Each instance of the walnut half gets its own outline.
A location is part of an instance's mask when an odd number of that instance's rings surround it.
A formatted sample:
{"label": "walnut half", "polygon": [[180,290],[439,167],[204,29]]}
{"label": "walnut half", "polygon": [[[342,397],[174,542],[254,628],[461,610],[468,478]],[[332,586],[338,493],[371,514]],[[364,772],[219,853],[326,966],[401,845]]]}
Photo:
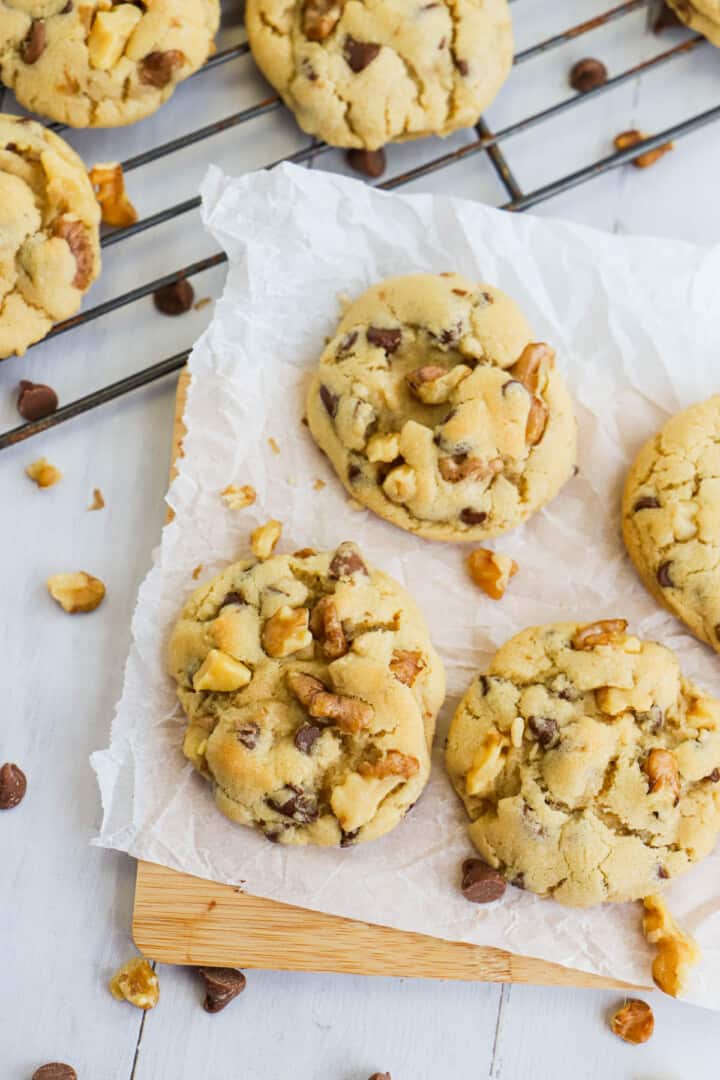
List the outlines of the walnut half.
{"label": "walnut half", "polygon": [[139,1008],[146,1010],[153,1008],[159,1002],[159,981],[149,962],[141,957],[137,957],[122,965],[117,971],[109,983],[110,992],[118,1000],[125,1000]]}
{"label": "walnut half", "polygon": [[572,639],[572,647],[577,650],[588,650],[600,645],[619,644],[624,640],[627,623],[626,619],[610,619],[584,625],[578,628]]}
{"label": "walnut half", "polygon": [[374,717],[374,708],[369,704],[359,699],[334,693],[328,690],[320,680],[303,672],[290,672],[287,677],[288,685],[312,718],[322,719],[350,733],[355,733],[368,726]]}

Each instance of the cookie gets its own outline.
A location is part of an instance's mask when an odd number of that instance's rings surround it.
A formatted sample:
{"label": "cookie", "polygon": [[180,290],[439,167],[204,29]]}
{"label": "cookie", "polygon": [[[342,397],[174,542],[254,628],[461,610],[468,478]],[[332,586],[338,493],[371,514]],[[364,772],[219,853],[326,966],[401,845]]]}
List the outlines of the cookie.
{"label": "cookie", "polygon": [[466,0],[432,3],[422,0],[310,0],[247,0],[246,21],[249,44],[260,69],[294,113],[301,129],[336,146],[375,150],[390,142],[434,134],[442,135],[474,125],[501,88],[511,69],[513,52],[511,18],[507,0]]}
{"label": "cookie", "polygon": [[214,49],[213,39],[219,23],[219,0],[138,0],[132,3],[115,3],[107,0],[0,0],[0,78],[25,108],[75,127],[111,127],[132,123],[154,112],[172,93],[177,84],[197,70]]}
{"label": "cookie", "polygon": [[99,226],[100,210],[82,160],[61,138],[37,122],[0,113],[0,358],[24,353],[28,346],[42,339],[57,321],[70,317],[78,310],[83,296],[100,272]]}
{"label": "cookie", "polygon": [[168,665],[188,720],[183,750],[196,769],[213,782],[216,804],[231,820],[260,828],[269,839],[285,844],[347,845],[376,838],[394,828],[419,797],[427,781],[436,715],[444,696],[444,672],[419,611],[407,593],[388,576],[366,565],[354,543],[344,543],[334,552],[274,556],[263,562],[236,563],[194,592],[171,636]]}
{"label": "cookie", "polygon": [[685,24],[694,30],[702,34],[716,46],[720,46],[720,0],[678,0],[665,0]]}
{"label": "cookie", "polygon": [[707,696],[682,675],[675,655],[664,646],[629,635],[624,619],[583,625],[567,623],[525,629],[498,650],[486,673],[473,682],[452,720],[446,753],[447,770],[471,820],[469,835],[483,858],[513,884],[570,906],[586,906],[608,901],[630,901],[656,893],[664,884],[710,853],[720,830],[720,702]]}
{"label": "cookie", "polygon": [[498,535],[516,526],[555,496],[572,473],[576,457],[576,426],[570,397],[554,365],[553,349],[533,341],[531,330],[513,300],[493,286],[475,284],[456,274],[420,274],[382,281],[348,306],[336,332],[323,353],[308,394],[307,414],[310,431],[353,498],[390,522],[428,539],[474,541]]}
{"label": "cookie", "polygon": [[623,535],[627,549],[645,585],[660,603],[687,624],[694,635],[720,652],[720,396],[715,396],[673,417],[642,449],[629,472],[624,491],[622,513]]}

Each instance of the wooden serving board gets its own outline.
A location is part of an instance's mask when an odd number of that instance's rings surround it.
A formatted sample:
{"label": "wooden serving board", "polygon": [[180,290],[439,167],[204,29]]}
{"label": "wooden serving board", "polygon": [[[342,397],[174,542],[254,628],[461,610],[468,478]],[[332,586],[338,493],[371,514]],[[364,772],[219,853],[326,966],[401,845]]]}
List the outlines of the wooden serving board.
{"label": "wooden serving board", "polygon": [[[494,948],[455,942],[337,917],[245,894],[239,888],[190,876],[153,863],[139,862],[132,927],[134,940],[141,952],[155,960],[167,963],[405,976],[603,988],[630,989],[628,984]],[[173,443],[173,462],[182,455],[183,415],[189,377],[183,370],[178,384]]]}

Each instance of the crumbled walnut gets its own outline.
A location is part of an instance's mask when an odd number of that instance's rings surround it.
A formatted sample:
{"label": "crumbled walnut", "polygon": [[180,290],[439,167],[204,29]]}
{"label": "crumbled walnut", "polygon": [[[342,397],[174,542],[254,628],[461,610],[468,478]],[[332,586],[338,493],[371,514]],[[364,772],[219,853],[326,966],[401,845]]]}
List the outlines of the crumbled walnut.
{"label": "crumbled walnut", "polygon": [[521,383],[532,394],[542,393],[546,385],[548,371],[554,367],[555,359],[555,351],[545,343],[531,343],[526,346],[518,359],[510,369],[513,377]]}
{"label": "crumbled walnut", "polygon": [[680,792],[680,781],[679,770],[676,758],[671,751],[661,748],[655,748],[650,751],[645,760],[643,767],[649,781],[649,792],[654,793],[659,791],[668,790],[673,796],[676,803],[679,798]]}
{"label": "crumbled walnut", "polygon": [[465,778],[466,790],[468,794],[473,796],[480,795],[487,791],[495,778],[503,768],[504,760],[509,744],[508,738],[493,728],[486,735],[480,748],[473,759],[472,765]]}
{"label": "crumbled walnut", "polygon": [[59,469],[50,463],[43,457],[35,461],[26,467],[25,471],[28,477],[41,488],[47,488],[53,486],[62,478],[62,474]]}
{"label": "crumbled walnut", "polygon": [[316,478],[313,483],[313,489],[316,491],[320,491],[326,486],[326,482],[320,478]]}
{"label": "crumbled walnut", "polygon": [[402,503],[412,499],[415,494],[417,484],[415,471],[410,465],[400,465],[389,472],[383,484],[383,490],[389,499],[396,503]]}
{"label": "crumbled walnut", "polygon": [[624,1005],[613,1013],[610,1019],[610,1025],[612,1032],[625,1041],[634,1044],[640,1044],[648,1041],[654,1031],[654,1016],[651,1008],[646,1002],[636,999],[627,1000]]}
{"label": "crumbled walnut", "polygon": [[102,601],[106,592],[103,581],[83,571],[77,572],[53,575],[47,581],[47,588],[54,600],[68,613],[87,613],[96,609]]}
{"label": "crumbled walnut", "polygon": [[252,672],[246,665],[219,649],[210,649],[204,661],[193,677],[193,690],[201,691],[231,692],[239,689],[249,684],[252,678]]}
{"label": "crumbled walnut", "polygon": [[518,572],[519,566],[511,557],[486,549],[480,548],[473,551],[467,556],[466,563],[471,578],[489,597],[495,600],[501,599],[504,595],[510,579]]}
{"label": "crumbled walnut", "polygon": [[396,679],[407,686],[412,687],[418,676],[426,667],[426,662],[419,651],[401,650],[395,649],[389,664],[390,670]]}
{"label": "crumbled walnut", "polygon": [[262,634],[262,642],[265,652],[272,657],[279,658],[288,656],[303,649],[312,644],[312,637],[309,627],[309,610],[303,607],[295,608],[285,605],[280,608],[266,621]]}
{"label": "crumbled walnut", "polygon": [[114,975],[109,984],[110,993],[118,1000],[125,1000],[138,1007],[145,1010],[153,1008],[159,1002],[159,981],[149,962],[141,957],[137,957],[122,965]]}
{"label": "crumbled walnut", "polygon": [[256,493],[254,488],[250,485],[244,485],[238,488],[234,485],[227,485],[220,494],[226,505],[231,509],[242,509],[254,503],[256,499]]}
{"label": "crumbled walnut", "polygon": [[622,643],[626,635],[627,623],[626,619],[611,619],[583,625],[576,632],[572,639],[572,647],[577,650],[588,650],[597,646]]}
{"label": "crumbled walnut", "polygon": [[313,636],[320,642],[323,653],[330,659],[336,659],[346,654],[348,650],[348,645],[334,600],[331,596],[324,596],[316,604],[311,614],[310,626]]}
{"label": "crumbled walnut", "polygon": [[[90,180],[94,188],[98,203],[100,204],[103,223],[112,226],[127,227],[138,220],[138,215],[126,192],[123,171],[120,163],[96,164],[89,172]],[[121,8],[136,13],[139,20],[140,14],[138,9],[124,3]],[[112,13],[99,12],[96,16],[95,22],[104,15],[105,18],[112,17]],[[116,13],[120,8],[115,8]]]}
{"label": "crumbled walnut", "polygon": [[676,997],[680,996],[686,988],[690,969],[701,960],[701,952],[693,938],[683,932],[674,920],[661,896],[654,895],[644,898],[643,931],[648,942],[657,946],[657,954],[652,966],[652,973],[656,985],[667,994]]}
{"label": "crumbled walnut", "polygon": [[96,511],[104,508],[106,504],[101,491],[99,488],[93,489],[93,502],[87,507],[88,511]]}
{"label": "crumbled walnut", "polygon": [[289,686],[312,717],[328,720],[343,730],[354,733],[369,725],[375,714],[372,706],[358,699],[330,692],[321,681],[312,676],[299,672],[290,672],[287,677]]}
{"label": "crumbled walnut", "polygon": [[414,396],[424,403],[433,405],[447,403],[453,391],[463,380],[471,374],[471,368],[463,364],[458,364],[449,369],[438,365],[426,365],[412,371],[405,377],[410,390]]}
{"label": "crumbled walnut", "polygon": [[256,528],[251,535],[251,548],[255,556],[261,560],[265,560],[271,556],[280,537],[282,530],[282,524],[273,518],[263,525]]}
{"label": "crumbled walnut", "polygon": [[[674,149],[674,145],[671,141],[651,150],[641,153],[631,161],[636,168],[646,168],[652,165],[663,156]],[[615,148],[621,151],[634,146],[648,138],[647,134],[635,129],[631,129],[620,133],[614,139]]]}
{"label": "crumbled walnut", "polygon": [[306,37],[311,41],[322,42],[330,36],[341,16],[345,0],[306,0],[303,11],[303,30]]}
{"label": "crumbled walnut", "polygon": [[365,777],[373,777],[381,779],[391,776],[400,776],[407,780],[419,772],[419,761],[413,756],[407,755],[395,749],[389,749],[376,761],[371,763],[366,761],[359,763],[358,772]]}
{"label": "crumbled walnut", "polygon": [[369,461],[375,463],[380,462],[385,463],[389,463],[395,460],[399,455],[399,437],[397,433],[379,434],[372,435],[366,446],[366,455]]}
{"label": "crumbled walnut", "polygon": [[441,457],[438,461],[439,470],[443,479],[451,483],[456,483],[469,478],[479,481],[489,478],[502,471],[502,458],[497,458],[489,461],[475,457],[462,454],[449,457]]}

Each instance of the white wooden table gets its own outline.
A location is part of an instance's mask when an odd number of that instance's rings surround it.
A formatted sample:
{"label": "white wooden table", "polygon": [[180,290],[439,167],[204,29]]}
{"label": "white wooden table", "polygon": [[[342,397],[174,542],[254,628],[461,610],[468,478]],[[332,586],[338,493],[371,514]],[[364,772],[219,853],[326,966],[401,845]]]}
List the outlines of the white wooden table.
{"label": "white wooden table", "polygon": [[[101,813],[87,755],[106,743],[115,701],[119,694],[135,596],[163,524],[175,382],[172,377],[3,453],[0,475],[4,700],[0,739],[0,761],[16,761],[28,772],[29,790],[22,807],[0,815],[0,1078],[26,1080],[43,1061],[72,1062],[82,1080],[163,1080],[218,1076],[241,1080],[364,1080],[375,1070],[390,1070],[394,1080],[450,1078],[701,1080],[718,1076],[718,1017],[653,995],[657,1033],[646,1047],[628,1047],[609,1033],[605,1017],[617,994],[388,979],[250,972],[245,995],[216,1017],[202,1011],[200,979],[188,970],[161,968],[161,1005],[147,1016],[110,998],[105,982],[117,965],[135,952],[128,933],[135,875],[131,859],[88,847]],[[632,126],[655,131],[720,101],[720,55],[706,47],[505,144],[510,163],[525,191],[608,153],[613,134]],[[718,241],[717,177],[720,173],[720,125],[690,136],[649,172],[625,167],[540,207],[537,211],[621,232],[665,234],[705,243]],[[0,371],[0,427],[16,424],[15,387],[22,377],[53,384],[65,402],[189,345],[210,318],[211,307],[176,319],[163,318],[148,299],[4,363]],[[278,111],[129,175],[129,188],[142,217],[194,193],[209,160],[240,173],[306,145],[289,116]],[[247,57],[189,81],[155,117],[127,131],[72,133],[70,139],[89,163],[122,158],[258,101],[268,93]],[[567,69],[583,55],[602,57],[613,74],[682,39],[678,35],[646,36],[640,11],[520,67],[487,118],[496,129],[567,95]],[[91,294],[91,305],[213,251],[194,214],[106,251],[104,275]],[[515,0],[519,49],[611,6],[607,0]],[[98,574],[108,585],[108,599],[95,615],[70,619],[48,599],[43,582],[50,573],[79,568]],[[506,198],[487,160],[479,156],[416,183],[416,189],[450,192],[500,205]],[[44,454],[65,473],[59,486],[41,493],[24,477],[24,465]],[[428,155],[428,145],[392,148],[389,175]],[[223,268],[194,280],[198,297],[219,295]],[[240,13],[228,20],[221,44],[236,41],[242,33]],[[93,487],[101,488],[108,505],[101,512],[87,513]],[[344,168],[339,153],[323,158],[323,167]]]}

